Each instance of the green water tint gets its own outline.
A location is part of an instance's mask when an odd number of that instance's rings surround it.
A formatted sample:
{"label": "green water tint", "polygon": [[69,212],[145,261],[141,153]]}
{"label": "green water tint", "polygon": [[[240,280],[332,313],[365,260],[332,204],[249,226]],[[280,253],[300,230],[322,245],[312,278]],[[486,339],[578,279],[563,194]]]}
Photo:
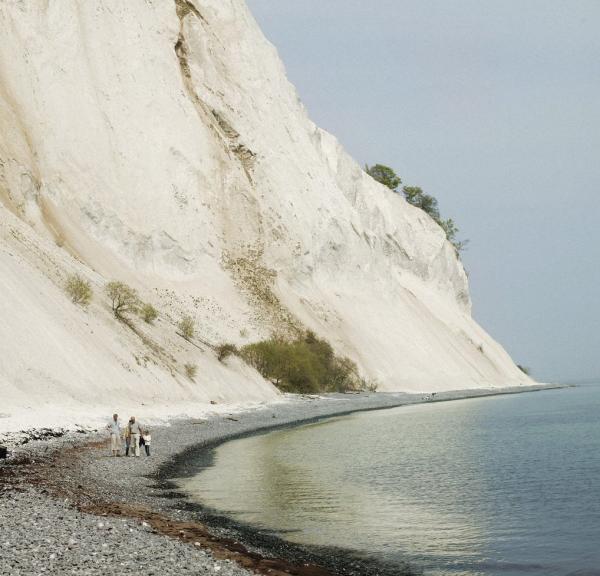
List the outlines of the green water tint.
{"label": "green water tint", "polygon": [[213,466],[182,484],[192,498],[243,523],[274,531],[288,541],[304,544],[334,546],[389,562],[407,561],[431,575],[532,575],[600,574],[600,386],[586,386],[581,388],[421,405],[357,414],[225,443],[216,450]]}

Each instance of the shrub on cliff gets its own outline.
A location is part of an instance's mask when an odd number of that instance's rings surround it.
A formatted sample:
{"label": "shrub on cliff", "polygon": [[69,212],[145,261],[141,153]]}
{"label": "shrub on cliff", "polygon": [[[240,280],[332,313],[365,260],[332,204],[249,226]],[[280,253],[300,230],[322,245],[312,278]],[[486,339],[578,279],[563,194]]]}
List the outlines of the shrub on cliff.
{"label": "shrub on cliff", "polygon": [[381,164],[377,164],[371,167],[366,164],[365,170],[372,178],[394,191],[397,191],[398,186],[402,183],[401,178],[397,176],[397,175],[393,169],[387,166]]}
{"label": "shrub on cliff", "polygon": [[82,306],[87,306],[91,300],[93,293],[90,282],[75,274],[69,276],[65,285],[65,289],[73,302]]}
{"label": "shrub on cliff", "polygon": [[184,363],[184,368],[186,375],[190,380],[194,381],[195,378],[197,373],[197,366],[196,364],[186,363],[185,365]]}
{"label": "shrub on cliff", "polygon": [[438,206],[438,202],[436,198],[423,192],[422,188],[413,186],[409,187],[403,187],[403,192],[408,203],[423,210],[430,216],[439,223],[440,219],[440,214]]}
{"label": "shrub on cliff", "polygon": [[307,332],[303,336],[293,340],[274,338],[244,346],[240,352],[243,358],[266,378],[282,390],[290,392],[307,393],[356,390],[361,388],[362,382],[356,366],[350,359],[336,355],[331,345],[311,332]]}
{"label": "shrub on cliff", "polygon": [[118,281],[111,281],[106,286],[105,290],[111,301],[111,304],[114,315],[118,318],[122,318],[129,313],[135,313],[139,310],[140,301],[136,290],[122,282]]}
{"label": "shrub on cliff", "polygon": [[183,319],[179,322],[178,326],[182,336],[189,341],[194,337],[195,333],[195,322],[193,318],[187,315],[182,318]]}
{"label": "shrub on cliff", "polygon": [[144,303],[140,309],[140,313],[143,319],[146,323],[151,324],[155,321],[158,316],[158,311],[149,303]]}
{"label": "shrub on cliff", "polygon": [[237,355],[239,352],[237,347],[233,344],[224,343],[219,345],[216,347],[217,357],[220,362],[224,362],[225,359],[232,355]]}

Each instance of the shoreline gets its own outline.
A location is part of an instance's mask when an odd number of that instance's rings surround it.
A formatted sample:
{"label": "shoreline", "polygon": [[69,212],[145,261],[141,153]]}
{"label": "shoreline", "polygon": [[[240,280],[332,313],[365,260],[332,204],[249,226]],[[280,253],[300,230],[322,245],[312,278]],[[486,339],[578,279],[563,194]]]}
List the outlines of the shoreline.
{"label": "shoreline", "polygon": [[[292,398],[287,402],[204,419],[176,420],[167,425],[153,428],[153,457],[109,458],[104,435],[95,434],[93,440],[77,435],[18,448],[24,463],[14,466],[0,465],[0,499],[21,489],[34,499],[68,499],[71,510],[84,517],[126,519],[143,533],[150,531],[160,550],[168,549],[176,543],[186,549],[179,550],[180,562],[163,568],[162,574],[184,573],[189,565],[210,565],[211,570],[227,576],[261,573],[275,576],[288,573],[309,576],[327,576],[335,574],[369,574],[375,567],[370,560],[364,566],[355,558],[338,550],[324,549],[317,550],[290,544],[278,537],[235,522],[222,513],[191,502],[179,490],[173,479],[195,474],[203,468],[217,446],[233,439],[368,410],[380,410],[420,403],[470,399],[565,388],[561,385],[533,385],[513,388],[468,390],[437,393],[432,401],[422,394],[384,393]],[[9,480],[1,472],[12,467],[22,478],[20,483]],[[101,570],[115,565],[109,557]],[[385,574],[385,567],[381,566],[376,573]],[[96,539],[92,530],[92,549]]]}
{"label": "shoreline", "polygon": [[295,564],[306,565],[310,564],[325,568],[328,574],[343,576],[376,574],[380,576],[413,576],[417,574],[409,565],[387,564],[375,559],[367,559],[348,550],[331,547],[290,543],[280,536],[232,518],[224,511],[214,509],[204,504],[190,500],[186,494],[180,490],[176,480],[196,475],[214,463],[214,453],[218,447],[233,440],[271,433],[280,430],[298,427],[362,412],[386,410],[413,405],[470,400],[525,393],[539,392],[574,387],[570,385],[540,384],[523,387],[510,387],[498,390],[492,389],[461,390],[436,393],[434,399],[422,394],[409,394],[395,402],[374,406],[354,406],[346,410],[328,411],[324,414],[302,418],[294,418],[289,421],[222,435],[210,441],[191,446],[175,455],[159,467],[157,474],[159,485],[179,507],[202,519],[208,526],[221,532],[224,536],[239,539],[261,554],[280,557]]}

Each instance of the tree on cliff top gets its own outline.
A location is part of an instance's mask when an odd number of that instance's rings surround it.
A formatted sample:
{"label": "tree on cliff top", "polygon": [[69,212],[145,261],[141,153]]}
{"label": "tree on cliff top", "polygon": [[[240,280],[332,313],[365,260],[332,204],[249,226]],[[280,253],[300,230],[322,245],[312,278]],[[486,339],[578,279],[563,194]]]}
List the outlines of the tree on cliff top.
{"label": "tree on cliff top", "polygon": [[424,193],[420,187],[408,187],[403,187],[403,192],[407,201],[411,204],[421,209],[439,223],[440,219],[440,214],[438,206],[438,202],[436,198],[428,194]]}
{"label": "tree on cliff top", "polygon": [[381,164],[377,164],[370,167],[366,164],[365,170],[370,176],[378,182],[397,192],[399,186],[402,182],[393,169],[387,166]]}
{"label": "tree on cliff top", "polygon": [[[402,192],[407,202],[425,212],[444,230],[447,239],[454,247],[458,255],[466,246],[469,240],[458,240],[457,235],[459,231],[455,223],[452,219],[443,220],[439,210],[437,199],[433,196],[424,192],[421,187],[413,186],[403,186]],[[372,166],[365,165],[365,171],[374,179],[394,191],[399,193],[398,188],[402,182],[401,179],[392,168],[381,164],[377,164]]]}

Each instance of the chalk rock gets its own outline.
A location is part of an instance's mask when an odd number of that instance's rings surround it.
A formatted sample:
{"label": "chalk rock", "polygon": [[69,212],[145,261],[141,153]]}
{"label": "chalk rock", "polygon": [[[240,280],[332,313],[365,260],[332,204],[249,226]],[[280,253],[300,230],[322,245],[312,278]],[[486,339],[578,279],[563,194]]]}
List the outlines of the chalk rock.
{"label": "chalk rock", "polygon": [[[294,328],[309,328],[330,341],[337,351],[355,360],[365,377],[378,380],[381,390],[434,390],[511,385],[528,382],[506,353],[471,317],[467,276],[456,253],[435,221],[371,179],[332,136],[311,122],[273,46],[263,36],[243,0],[9,1],[0,3],[0,167],[0,340],[3,350],[0,373],[3,402],[17,416],[50,424],[86,413],[110,414],[116,404],[139,405],[140,395],[172,414],[188,412],[195,403],[269,400],[278,396],[273,386],[235,358],[220,364],[210,352],[210,345],[226,342],[241,344]],[[127,282],[160,311],[154,326],[136,320],[136,332],[114,319],[102,288],[111,278]],[[70,273],[89,280],[96,295],[86,309],[72,303],[63,288]],[[185,313],[196,319],[199,340],[193,346],[176,335],[176,324]],[[194,382],[185,376],[184,363],[199,365]]]}

